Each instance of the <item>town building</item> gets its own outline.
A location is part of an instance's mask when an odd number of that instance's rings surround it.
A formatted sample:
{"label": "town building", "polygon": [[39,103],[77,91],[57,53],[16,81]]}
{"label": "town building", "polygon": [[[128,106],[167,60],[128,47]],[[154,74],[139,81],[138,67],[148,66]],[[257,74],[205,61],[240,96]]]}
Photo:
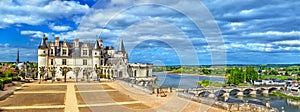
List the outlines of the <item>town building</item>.
{"label": "town building", "polygon": [[[90,71],[88,77],[95,80],[97,79],[99,75],[103,75],[107,78],[112,78],[110,79],[119,78],[133,78],[138,79],[138,78],[151,80],[152,76],[152,64],[129,63],[128,53],[125,50],[124,44],[122,39],[119,40],[119,47],[117,51],[113,46],[104,46],[102,38],[98,40],[96,39],[94,43],[84,42],[80,42],[78,38],[74,39],[74,42],[68,42],[65,40],[61,41],[57,36],[54,41],[48,42],[48,37],[44,36],[38,48],[38,66],[40,72],[40,67],[44,67],[48,69],[47,73],[42,77],[46,79],[49,78],[53,78],[48,68],[55,68],[55,74],[54,78],[62,78],[64,77],[62,73],[59,69],[62,67],[69,67],[73,69],[76,68],[82,68],[79,73],[78,78],[83,79],[85,78],[84,74],[88,68]],[[76,78],[74,71],[70,71],[66,74],[67,78]],[[101,72],[97,72],[97,68],[98,68]],[[40,74],[39,72],[38,78],[40,78]]]}

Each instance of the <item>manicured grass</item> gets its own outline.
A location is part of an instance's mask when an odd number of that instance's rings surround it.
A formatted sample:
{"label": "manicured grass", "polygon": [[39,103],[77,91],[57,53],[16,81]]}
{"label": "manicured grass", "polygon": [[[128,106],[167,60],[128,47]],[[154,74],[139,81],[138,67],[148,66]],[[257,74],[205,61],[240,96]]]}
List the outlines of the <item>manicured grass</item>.
{"label": "manicured grass", "polygon": [[292,96],[284,94],[280,92],[273,92],[270,94],[274,94],[273,95],[281,97],[286,98],[297,100],[300,100],[300,97]]}

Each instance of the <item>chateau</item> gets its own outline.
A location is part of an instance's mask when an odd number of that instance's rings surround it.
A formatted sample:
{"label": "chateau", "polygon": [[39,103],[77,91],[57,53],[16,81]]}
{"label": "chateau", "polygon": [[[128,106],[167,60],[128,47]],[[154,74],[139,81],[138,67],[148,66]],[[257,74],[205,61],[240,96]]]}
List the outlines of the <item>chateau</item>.
{"label": "chateau", "polygon": [[[44,67],[48,69],[52,67],[55,68],[55,74],[54,78],[62,78],[64,77],[60,69],[62,67],[70,67],[73,71],[67,72],[67,78],[75,78],[74,68],[82,68],[79,73],[78,79],[83,79],[87,76],[84,76],[85,69],[89,68],[90,72],[88,72],[90,78],[95,80],[98,78],[96,74],[101,75],[111,79],[118,78],[124,78],[147,79],[151,79],[152,75],[152,64],[128,63],[128,55],[124,47],[123,41],[121,38],[119,42],[119,47],[117,51],[113,46],[106,46],[104,47],[102,39],[98,40],[96,39],[94,43],[80,42],[78,38],[74,39],[74,42],[60,41],[59,37],[56,37],[54,41],[48,42],[48,37],[44,36],[38,48],[38,62],[39,70],[40,72],[40,67]],[[43,78],[53,78],[49,70],[47,72]],[[96,72],[97,68],[102,72]],[[40,73],[38,77],[40,79]]]}

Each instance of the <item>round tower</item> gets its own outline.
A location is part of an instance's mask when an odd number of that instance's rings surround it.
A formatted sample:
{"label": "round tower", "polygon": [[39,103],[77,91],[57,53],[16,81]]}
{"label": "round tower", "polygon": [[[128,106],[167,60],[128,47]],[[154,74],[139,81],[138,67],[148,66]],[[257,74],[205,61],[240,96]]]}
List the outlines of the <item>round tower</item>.
{"label": "round tower", "polygon": [[97,40],[96,39],[95,45],[92,51],[93,66],[94,69],[97,65],[98,68],[100,65],[100,59],[101,53],[101,49],[99,45],[99,41]]}
{"label": "round tower", "polygon": [[[48,63],[48,49],[47,40],[47,36],[46,38],[44,34],[44,37],[43,37],[41,42],[39,46],[38,47],[38,71],[40,71],[40,67],[45,66],[43,67],[47,67]],[[40,78],[40,73],[38,73],[38,78]]]}

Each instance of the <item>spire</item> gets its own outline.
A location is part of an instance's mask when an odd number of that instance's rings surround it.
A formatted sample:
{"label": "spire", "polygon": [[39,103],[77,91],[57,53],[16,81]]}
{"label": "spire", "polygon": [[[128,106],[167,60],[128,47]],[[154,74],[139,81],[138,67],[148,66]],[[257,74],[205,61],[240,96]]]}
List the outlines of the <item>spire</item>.
{"label": "spire", "polygon": [[45,33],[42,39],[42,41],[38,47],[40,49],[48,48],[47,44],[46,40],[47,42],[47,37],[45,35]]}
{"label": "spire", "polygon": [[125,50],[122,38],[120,38],[119,49],[119,51],[124,52],[125,52]]}
{"label": "spire", "polygon": [[19,64],[19,48],[18,48],[16,60],[16,64]]}
{"label": "spire", "polygon": [[100,49],[98,40],[96,40],[94,47],[95,50],[99,50]]}

